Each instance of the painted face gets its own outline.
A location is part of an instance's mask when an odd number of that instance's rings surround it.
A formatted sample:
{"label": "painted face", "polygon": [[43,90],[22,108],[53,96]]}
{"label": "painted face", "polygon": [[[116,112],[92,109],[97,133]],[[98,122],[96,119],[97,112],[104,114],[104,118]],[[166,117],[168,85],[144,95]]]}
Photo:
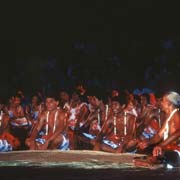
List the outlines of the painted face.
{"label": "painted face", "polygon": [[60,93],[60,97],[61,101],[68,101],[69,99],[69,97],[68,93],[67,93],[63,91],[61,92]]}
{"label": "painted face", "polygon": [[112,106],[112,111],[114,112],[118,112],[120,110],[121,106],[119,102],[117,101],[112,101],[111,108]]}
{"label": "painted face", "polygon": [[79,90],[81,95],[83,95],[84,94],[86,90],[84,86],[83,88],[83,85],[79,85],[75,88],[78,90]]}
{"label": "painted face", "polygon": [[75,91],[72,95],[72,100],[77,101],[81,98],[79,96]]}
{"label": "painted face", "polygon": [[141,99],[141,103],[142,105],[146,105],[147,104],[147,100],[146,97],[142,96],[139,98]]}
{"label": "painted face", "polygon": [[161,104],[162,111],[163,110],[166,112],[168,112],[170,104],[170,103],[166,96],[165,95],[162,99]]}
{"label": "painted face", "polygon": [[56,109],[58,105],[58,101],[57,101],[53,98],[46,98],[46,102],[45,102],[47,110],[50,111],[55,110]]}
{"label": "painted face", "polygon": [[98,98],[97,98],[94,96],[87,96],[88,101],[92,106],[97,107],[98,106],[100,102],[99,102]]}
{"label": "painted face", "polygon": [[111,95],[113,97],[119,96],[119,92],[116,90],[112,90]]}
{"label": "painted face", "polygon": [[32,99],[32,103],[37,103],[38,101],[38,97],[37,96],[33,96]]}
{"label": "painted face", "polygon": [[19,97],[15,97],[14,100],[14,104],[17,106],[21,104],[21,99]]}
{"label": "painted face", "polygon": [[130,101],[127,106],[126,109],[128,110],[132,110],[134,106],[133,107],[133,103]]}

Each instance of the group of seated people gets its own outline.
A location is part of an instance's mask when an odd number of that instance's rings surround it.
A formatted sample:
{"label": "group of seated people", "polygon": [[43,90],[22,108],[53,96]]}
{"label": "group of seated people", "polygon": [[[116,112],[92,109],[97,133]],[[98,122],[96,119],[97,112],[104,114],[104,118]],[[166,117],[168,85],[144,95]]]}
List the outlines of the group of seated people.
{"label": "group of seated people", "polygon": [[96,89],[87,89],[80,85],[74,88],[70,94],[68,90],[61,90],[58,92],[51,91],[46,93],[43,100],[38,94],[33,95],[29,103],[23,104],[23,94],[19,92],[9,98],[7,103],[0,102],[0,152],[4,152],[16,150],[81,150],[86,149],[90,150],[103,151],[114,153],[141,153],[150,155],[150,159],[155,162],[167,158],[172,152],[180,155],[180,113],[178,108],[180,105],[180,96],[177,92],[171,91],[164,94],[160,98],[156,98],[155,93],[144,93],[136,95],[127,91],[121,92],[114,89],[106,96],[101,95],[105,93]]}

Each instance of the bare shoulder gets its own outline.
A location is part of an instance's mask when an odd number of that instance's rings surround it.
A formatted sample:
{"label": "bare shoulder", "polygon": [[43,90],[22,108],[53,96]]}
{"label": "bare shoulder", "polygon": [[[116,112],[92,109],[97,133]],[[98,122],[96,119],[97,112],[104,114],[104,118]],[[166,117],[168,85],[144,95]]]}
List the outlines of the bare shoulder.
{"label": "bare shoulder", "polygon": [[131,120],[136,119],[136,116],[134,114],[128,113],[127,114],[127,118],[129,119],[133,119]]}
{"label": "bare shoulder", "polygon": [[47,111],[43,111],[40,115],[39,119],[45,119],[46,115],[47,115]]}
{"label": "bare shoulder", "polygon": [[58,113],[60,118],[65,118],[67,116],[67,112],[66,111],[62,109],[58,109]]}
{"label": "bare shoulder", "polygon": [[178,128],[179,130],[180,126],[180,112],[178,110],[177,114],[176,112],[173,118],[173,120],[175,124],[176,128]]}
{"label": "bare shoulder", "polygon": [[178,110],[176,114],[179,116],[180,116],[180,110]]}
{"label": "bare shoulder", "polygon": [[178,120],[179,122],[180,118],[180,111],[176,111],[178,112],[174,114],[174,120]]}
{"label": "bare shoulder", "polygon": [[8,114],[4,114],[3,116],[3,120],[7,120],[6,121],[10,119],[10,118]]}

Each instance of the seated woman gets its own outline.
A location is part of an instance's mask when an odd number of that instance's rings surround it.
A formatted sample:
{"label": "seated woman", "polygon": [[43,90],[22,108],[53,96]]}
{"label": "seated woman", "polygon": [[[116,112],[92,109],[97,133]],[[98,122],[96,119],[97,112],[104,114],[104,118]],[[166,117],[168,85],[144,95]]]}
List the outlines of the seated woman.
{"label": "seated woman", "polygon": [[9,122],[9,116],[3,112],[3,114],[1,111],[0,128],[0,152],[5,152],[14,150],[18,150],[20,147],[20,141],[14,136],[10,133]]}
{"label": "seated woman", "polygon": [[22,105],[21,104],[21,99],[18,95],[14,95],[16,96],[11,97],[11,100],[9,105],[6,109],[6,113],[8,114],[9,118],[9,119],[8,123],[10,128],[10,132],[11,134],[19,139],[21,143],[21,149],[25,149],[25,143],[24,145],[25,140],[27,137],[30,130],[32,124],[31,121],[27,115]]}

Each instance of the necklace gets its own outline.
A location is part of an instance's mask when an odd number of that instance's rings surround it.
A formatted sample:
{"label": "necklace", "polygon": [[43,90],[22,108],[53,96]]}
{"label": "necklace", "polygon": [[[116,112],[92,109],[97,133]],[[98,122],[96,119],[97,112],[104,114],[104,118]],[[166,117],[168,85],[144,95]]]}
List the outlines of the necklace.
{"label": "necklace", "polygon": [[[48,135],[48,129],[49,115],[49,111],[47,112],[46,123],[46,133],[44,134]],[[53,129],[53,133],[54,133],[56,128],[56,124],[58,112],[58,109],[55,114],[54,122]]]}

